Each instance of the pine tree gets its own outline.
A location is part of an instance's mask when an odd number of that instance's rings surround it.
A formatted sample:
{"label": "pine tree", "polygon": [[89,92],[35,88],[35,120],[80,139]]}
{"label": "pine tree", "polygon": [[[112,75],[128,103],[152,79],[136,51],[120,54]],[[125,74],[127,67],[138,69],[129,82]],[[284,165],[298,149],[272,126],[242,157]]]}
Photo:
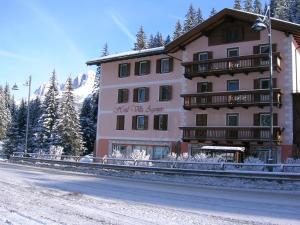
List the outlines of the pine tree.
{"label": "pine tree", "polygon": [[186,32],[192,29],[197,23],[198,19],[197,19],[195,10],[192,4],[189,7],[187,14],[185,15],[185,19],[183,29],[184,32]]}
{"label": "pine tree", "polygon": [[263,14],[262,5],[260,0],[254,0],[253,7],[253,12],[259,14]]}
{"label": "pine tree", "polygon": [[80,114],[80,122],[82,135],[84,143],[84,146],[86,150],[84,153],[85,155],[88,154],[92,153],[94,149],[94,145],[96,138],[96,128],[93,119],[93,102],[90,96],[84,99],[83,105]]}
{"label": "pine tree", "polygon": [[203,22],[204,20],[202,14],[202,12],[200,8],[198,8],[198,9],[195,16],[196,16],[195,19],[195,21],[194,26],[195,26]]}
{"label": "pine tree", "polygon": [[40,119],[41,128],[42,142],[43,140],[42,146],[44,151],[48,152],[51,145],[53,145],[53,130],[54,126],[58,119],[58,109],[59,103],[58,96],[59,94],[56,79],[56,75],[55,70],[54,70],[51,76],[49,84],[49,88],[45,96],[42,106],[42,115]]}
{"label": "pine tree", "polygon": [[275,16],[275,12],[277,5],[277,0],[270,0],[270,11],[271,17],[274,17]]}
{"label": "pine tree", "polygon": [[289,12],[290,14],[290,2],[286,0],[278,0],[273,3],[274,5],[274,17],[280,19],[284,20],[289,21],[290,17]]}
{"label": "pine tree", "polygon": [[147,44],[149,48],[154,48],[155,44],[154,37],[152,34],[150,34],[148,42],[148,44]]}
{"label": "pine tree", "polygon": [[103,46],[101,57],[109,55],[108,46],[107,41],[104,45],[104,48]]}
{"label": "pine tree", "polygon": [[134,43],[134,50],[139,50],[146,49],[147,47],[146,34],[145,34],[143,26],[142,25],[136,35],[136,43]]}
{"label": "pine tree", "polygon": [[167,36],[164,42],[165,45],[169,44],[171,42],[171,38],[170,35],[167,35]]}
{"label": "pine tree", "polygon": [[177,38],[182,35],[183,32],[181,24],[179,20],[178,20],[175,25],[175,29],[173,33],[173,40]]}
{"label": "pine tree", "polygon": [[63,153],[67,155],[82,155],[84,151],[82,136],[81,129],[77,112],[76,113],[74,98],[72,91],[73,91],[71,78],[68,78],[66,83],[62,97],[62,101],[59,110],[59,118],[56,122],[54,128],[54,135],[55,145],[63,147]]}
{"label": "pine tree", "polygon": [[7,96],[6,96],[4,91],[2,87],[0,87],[0,140],[4,139],[6,135],[7,130],[11,121],[11,115],[10,110],[8,105],[8,101],[6,100]]}
{"label": "pine tree", "polygon": [[234,4],[233,8],[238,10],[242,10],[241,4],[241,0],[235,0],[234,3]]}
{"label": "pine tree", "polygon": [[300,24],[300,0],[296,0],[293,8],[295,9],[293,16],[293,22],[296,23]]}
{"label": "pine tree", "polygon": [[211,12],[210,10],[210,17],[215,16],[213,15],[217,14],[217,12],[215,8],[212,8]]}
{"label": "pine tree", "polygon": [[244,0],[244,8],[243,6],[244,11],[251,12],[253,12],[253,5],[252,0]]}

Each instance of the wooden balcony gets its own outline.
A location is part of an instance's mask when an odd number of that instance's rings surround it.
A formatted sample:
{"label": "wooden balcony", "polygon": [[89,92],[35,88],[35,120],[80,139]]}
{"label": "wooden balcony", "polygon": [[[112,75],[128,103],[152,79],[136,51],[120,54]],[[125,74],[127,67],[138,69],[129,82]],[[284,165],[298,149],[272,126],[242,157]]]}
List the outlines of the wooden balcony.
{"label": "wooden balcony", "polygon": [[[190,141],[194,140],[199,141],[237,141],[246,142],[244,141],[268,142],[270,135],[270,131],[269,127],[259,127],[255,126],[249,127],[243,127],[239,126],[233,127],[211,127],[200,126],[196,127],[180,127],[181,130],[183,130],[183,141]],[[273,135],[273,142],[281,142],[281,134],[282,130],[279,126],[274,126]]]}
{"label": "wooden balcony", "polygon": [[[253,55],[243,56],[238,57],[218,59],[212,59],[200,61],[184,62],[182,64],[185,68],[185,72],[184,76],[188,79],[192,79],[194,77],[201,77],[205,78],[207,76],[218,76],[227,74],[232,75],[239,73],[247,74],[253,72],[260,72],[262,73],[269,70],[269,60],[268,54],[257,54]],[[279,71],[281,70],[280,64],[281,60],[280,54],[277,52],[273,54],[273,66],[274,70]]]}
{"label": "wooden balcony", "polygon": [[[183,94],[180,96],[184,98],[184,109],[189,110],[193,108],[197,108],[202,109],[211,108],[218,109],[222,107],[234,108],[237,107],[242,107],[246,108],[254,106],[261,107],[270,106],[269,95],[269,89],[257,89],[255,90],[246,91],[214,92],[210,92],[190,94]],[[281,107],[281,95],[282,97],[281,89],[275,88],[273,90],[273,102],[274,106]]]}

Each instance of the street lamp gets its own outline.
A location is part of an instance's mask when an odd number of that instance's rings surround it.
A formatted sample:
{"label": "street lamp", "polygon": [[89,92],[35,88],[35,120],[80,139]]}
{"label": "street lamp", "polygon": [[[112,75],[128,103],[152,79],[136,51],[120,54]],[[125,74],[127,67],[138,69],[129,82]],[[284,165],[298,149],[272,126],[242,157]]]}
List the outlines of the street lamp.
{"label": "street lamp", "polygon": [[269,5],[263,17],[259,16],[251,28],[253,31],[258,32],[267,29],[268,33],[269,56],[269,71],[270,69],[269,77],[269,81],[270,109],[270,131],[269,144],[268,159],[268,163],[273,163],[272,155],[273,145],[273,79],[272,81],[273,73],[273,67],[272,46],[272,35],[271,16],[270,7]]}
{"label": "street lamp", "polygon": [[[28,87],[28,98],[27,105],[28,103],[27,112],[26,128],[25,139],[25,144],[24,155],[27,155],[28,149],[28,137],[29,123],[30,107],[30,103],[31,87],[31,83],[32,79],[30,74],[29,78],[24,85]],[[14,84],[12,88],[12,90],[19,90],[18,86],[16,85],[18,84]]]}

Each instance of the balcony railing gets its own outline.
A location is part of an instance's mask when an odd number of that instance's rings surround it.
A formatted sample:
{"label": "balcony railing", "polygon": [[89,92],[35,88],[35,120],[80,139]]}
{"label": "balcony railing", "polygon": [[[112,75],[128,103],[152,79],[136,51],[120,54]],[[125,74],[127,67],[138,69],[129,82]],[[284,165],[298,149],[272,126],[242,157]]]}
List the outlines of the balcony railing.
{"label": "balcony railing", "polygon": [[[190,141],[194,140],[201,141],[250,141],[265,142],[269,141],[270,135],[270,129],[268,126],[264,127],[256,127],[258,126],[246,127],[237,126],[235,127],[231,126],[223,127],[214,127],[199,126],[195,127],[180,127],[183,131],[183,141]],[[274,126],[273,135],[273,142],[281,142],[281,134],[282,130],[279,126]]]}
{"label": "balcony railing", "polygon": [[[243,73],[247,74],[251,72],[263,72],[269,70],[269,59],[268,54],[255,54],[257,55],[252,55],[236,57],[219,59],[212,59],[200,61],[184,62],[182,64],[185,68],[185,72],[184,76],[189,79],[191,79],[194,77],[204,77],[213,75],[216,76],[227,74],[233,75],[237,73]],[[281,69],[280,65],[281,61],[280,53],[276,52],[277,53],[273,53],[273,66],[274,70],[280,71]]]}
{"label": "balcony railing", "polygon": [[[184,98],[184,109],[189,110],[193,108],[201,108],[199,109],[213,108],[217,109],[223,107],[233,108],[236,107],[242,107],[247,108],[252,106],[256,106],[260,107],[269,106],[270,104],[269,89],[256,89],[258,90],[244,91],[239,91],[217,92],[210,92],[190,94],[183,94],[180,96]],[[281,89],[273,88],[273,102],[274,106],[281,107],[281,95],[282,97]]]}

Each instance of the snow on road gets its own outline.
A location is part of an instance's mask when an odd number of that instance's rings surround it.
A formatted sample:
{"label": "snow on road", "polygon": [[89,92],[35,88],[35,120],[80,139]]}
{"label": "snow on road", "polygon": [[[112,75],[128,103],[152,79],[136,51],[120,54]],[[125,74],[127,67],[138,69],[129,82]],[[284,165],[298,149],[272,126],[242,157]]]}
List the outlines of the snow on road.
{"label": "snow on road", "polygon": [[114,224],[128,224],[132,225],[155,224],[223,224],[282,224],[287,225],[300,224],[300,197],[299,193],[259,191],[205,187],[198,185],[185,185],[181,184],[112,177],[97,177],[90,175],[61,171],[53,169],[41,168],[5,163],[0,163],[0,224]]}

